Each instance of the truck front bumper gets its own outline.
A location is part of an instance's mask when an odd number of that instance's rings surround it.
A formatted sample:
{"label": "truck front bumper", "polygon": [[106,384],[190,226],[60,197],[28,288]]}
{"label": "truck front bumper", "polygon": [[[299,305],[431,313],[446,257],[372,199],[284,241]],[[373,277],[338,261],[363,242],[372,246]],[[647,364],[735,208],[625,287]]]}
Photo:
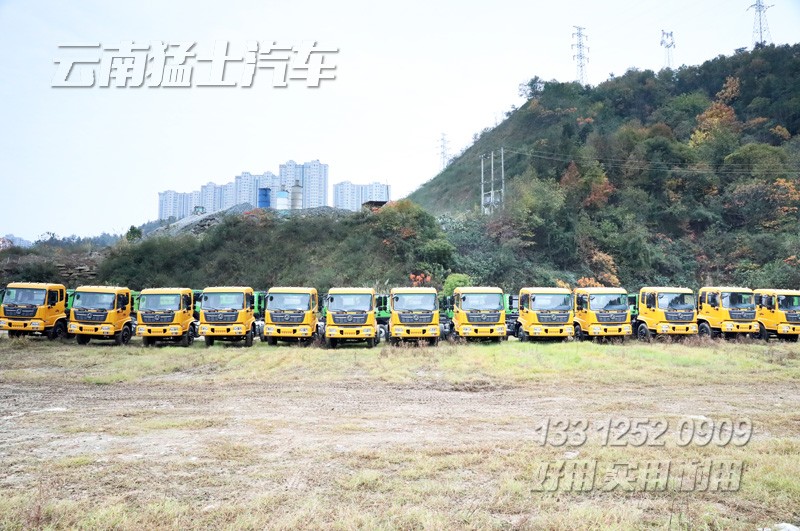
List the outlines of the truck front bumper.
{"label": "truck front bumper", "polygon": [[215,337],[244,336],[249,329],[245,325],[240,323],[222,324],[212,324],[209,323],[200,325],[199,334],[203,336]]}
{"label": "truck front bumper", "polygon": [[43,332],[45,329],[45,324],[43,320],[35,319],[19,321],[2,318],[0,321],[0,330],[27,332]]}
{"label": "truck front bumper", "polygon": [[307,324],[295,325],[296,326],[286,325],[278,325],[270,323],[264,326],[263,334],[265,337],[288,338],[307,338],[312,337],[315,327]]}
{"label": "truck front bumper", "polygon": [[440,333],[439,324],[428,324],[420,326],[397,325],[391,326],[391,337],[396,338],[406,338],[410,339],[417,338],[428,338],[439,337]]}
{"label": "truck front bumper", "polygon": [[136,329],[136,335],[142,337],[178,337],[183,335],[186,331],[179,325],[173,324],[169,324],[165,326],[160,326],[138,325]]}
{"label": "truck front bumper", "polygon": [[593,337],[616,336],[628,336],[632,334],[632,329],[630,324],[616,324],[612,325],[606,324],[592,324],[585,331],[588,335]]}
{"label": "truck front bumper", "polygon": [[572,324],[550,325],[534,324],[529,326],[527,330],[526,330],[530,337],[570,337],[574,336],[574,328]]}
{"label": "truck front bumper", "polygon": [[461,337],[467,338],[474,337],[478,338],[483,337],[505,337],[507,334],[507,330],[504,323],[498,323],[490,325],[482,325],[478,326],[474,325],[463,325],[456,328],[456,334]]}
{"label": "truck front bumper", "polygon": [[725,321],[720,324],[720,331],[726,333],[752,333],[759,332],[759,324],[756,322],[726,321]]}
{"label": "truck front bumper", "polygon": [[377,327],[365,326],[354,326],[350,327],[334,325],[329,325],[325,327],[325,337],[334,339],[369,339],[377,336]]}
{"label": "truck front bumper", "polygon": [[661,322],[656,325],[653,331],[657,334],[674,335],[693,335],[698,333],[698,328],[696,323],[681,323]]}
{"label": "truck front bumper", "polygon": [[73,334],[90,335],[94,336],[107,337],[113,336],[117,332],[113,324],[105,324],[103,323],[91,324],[75,322],[70,322],[68,326],[68,333]]}

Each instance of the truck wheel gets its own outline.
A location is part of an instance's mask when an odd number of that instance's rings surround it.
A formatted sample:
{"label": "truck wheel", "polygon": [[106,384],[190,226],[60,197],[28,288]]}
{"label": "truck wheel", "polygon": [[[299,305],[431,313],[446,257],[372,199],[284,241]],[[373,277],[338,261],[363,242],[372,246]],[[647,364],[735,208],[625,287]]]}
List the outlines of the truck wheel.
{"label": "truck wheel", "polygon": [[377,343],[377,338],[368,338],[366,344],[367,342],[367,347],[370,348],[370,349],[375,347]]}
{"label": "truck wheel", "polygon": [[189,347],[193,342],[193,335],[190,327],[181,337],[180,342],[180,346],[185,347]]}
{"label": "truck wheel", "polygon": [[637,327],[637,339],[641,341],[650,342],[651,338],[650,332],[646,324],[642,323]]}
{"label": "truck wheel", "polygon": [[699,324],[698,329],[698,335],[701,337],[713,338],[712,333],[710,326],[706,323],[704,322]]}
{"label": "truck wheel", "polygon": [[147,336],[142,337],[143,342],[143,346],[145,347],[149,347],[154,345],[155,343],[155,338]]}
{"label": "truck wheel", "polygon": [[337,345],[337,340],[329,337],[326,337],[325,342],[325,347],[329,349],[335,349]]}
{"label": "truck wheel", "polygon": [[271,346],[276,346],[277,344],[277,338],[273,336],[267,336],[266,339],[267,344]]}
{"label": "truck wheel", "polygon": [[117,345],[126,345],[129,343],[131,336],[131,332],[129,327],[126,324],[120,331],[115,334],[114,339],[114,343]]}
{"label": "truck wheel", "polygon": [[246,333],[244,343],[245,347],[251,347],[253,346],[254,334],[252,329],[251,329]]}
{"label": "truck wheel", "polygon": [[574,336],[576,341],[583,341],[584,339],[583,332],[581,327],[579,324],[575,324],[574,329]]}
{"label": "truck wheel", "polygon": [[204,339],[206,348],[207,347],[212,347],[214,344],[215,340],[213,337],[205,336]]}
{"label": "truck wheel", "polygon": [[388,335],[388,328],[384,325],[379,325],[378,328],[378,336],[381,341],[385,341]]}
{"label": "truck wheel", "polygon": [[756,339],[760,339],[765,341],[768,342],[769,340],[769,334],[765,328],[763,324],[759,323],[759,332],[756,338]]}
{"label": "truck wheel", "polygon": [[54,326],[48,333],[48,340],[60,340],[65,338],[67,334],[66,324],[62,321],[58,321]]}
{"label": "truck wheel", "polygon": [[85,345],[89,343],[91,338],[87,335],[78,334],[76,337],[77,344],[81,345]]}
{"label": "truck wheel", "polygon": [[787,342],[794,342],[796,343],[800,337],[800,335],[796,334],[785,334],[783,335],[782,335],[781,339]]}
{"label": "truck wheel", "polygon": [[433,346],[434,347],[438,346],[439,340],[439,338],[437,337],[435,338],[429,338],[428,341],[429,346]]}

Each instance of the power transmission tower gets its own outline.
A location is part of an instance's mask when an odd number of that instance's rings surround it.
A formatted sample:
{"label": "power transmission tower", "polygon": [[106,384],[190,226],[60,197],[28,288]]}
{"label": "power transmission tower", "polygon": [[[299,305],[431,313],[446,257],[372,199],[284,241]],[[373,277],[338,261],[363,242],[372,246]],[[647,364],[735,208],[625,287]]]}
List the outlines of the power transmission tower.
{"label": "power transmission tower", "polygon": [[662,31],[661,41],[660,45],[665,48],[665,68],[672,69],[672,50],[675,46],[673,32],[667,32],[663,30]]}
{"label": "power transmission tower", "polygon": [[[480,154],[481,164],[481,211],[483,215],[491,215],[497,207],[502,207],[504,203],[505,180],[504,163],[504,148],[500,148],[500,160],[501,168],[499,181],[499,189],[495,189],[495,175],[494,166],[495,152],[493,151],[489,154]],[[488,156],[490,160],[490,174],[487,182],[485,173],[485,160]]]}
{"label": "power transmission tower", "polygon": [[577,40],[572,46],[576,51],[576,54],[572,58],[576,60],[577,66],[577,81],[584,85],[586,84],[586,70],[585,65],[588,61],[588,56],[589,48],[585,46],[584,39],[588,40],[588,36],[583,33],[585,29],[584,27],[574,26],[577,31],[571,35]]}
{"label": "power transmission tower", "polygon": [[754,4],[748,7],[748,9],[754,9],[755,16],[753,33],[754,47],[764,44],[771,41],[771,38],[766,17],[766,11],[773,5],[767,6],[765,5],[763,0],[757,0]]}
{"label": "power transmission tower", "polygon": [[445,169],[449,160],[448,147],[448,143],[447,138],[445,133],[442,132],[440,142],[440,150],[442,169],[443,170]]}

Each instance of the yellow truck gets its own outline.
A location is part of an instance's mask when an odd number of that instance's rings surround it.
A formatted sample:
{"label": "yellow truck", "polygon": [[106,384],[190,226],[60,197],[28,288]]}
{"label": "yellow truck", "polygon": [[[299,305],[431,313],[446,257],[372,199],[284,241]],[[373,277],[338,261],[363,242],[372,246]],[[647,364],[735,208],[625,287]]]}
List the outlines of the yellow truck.
{"label": "yellow truck", "polygon": [[264,314],[264,325],[261,340],[266,341],[268,345],[276,345],[278,341],[297,342],[308,346],[317,337],[318,321],[317,315],[319,306],[318,295],[316,288],[300,287],[274,287],[268,290],[266,297],[266,308]]}
{"label": "yellow truck", "polygon": [[697,318],[699,335],[706,337],[716,337],[723,335],[727,338],[733,338],[740,334],[745,336],[759,332],[754,300],[754,293],[750,288],[734,287],[702,287],[698,293],[698,311]]}
{"label": "yellow truck", "polygon": [[255,293],[251,287],[208,287],[203,290],[201,297],[199,334],[203,336],[207,347],[213,346],[216,340],[237,342],[244,341],[245,346],[252,347],[256,333],[255,304]]}
{"label": "yellow truck", "polygon": [[431,287],[408,287],[406,288],[393,288],[390,292],[390,311],[389,336],[391,344],[397,344],[402,341],[411,340],[419,341],[426,340],[431,345],[437,345],[440,336],[438,302],[436,289]]}
{"label": "yellow truck", "polygon": [[68,332],[76,337],[77,343],[83,345],[88,344],[91,339],[112,339],[116,345],[128,344],[133,334],[132,321],[134,303],[131,291],[127,287],[105,286],[80,286],[75,291],[69,321]]}
{"label": "yellow truck", "polygon": [[574,332],[576,340],[582,340],[586,338],[618,338],[625,339],[633,333],[630,321],[630,310],[628,306],[627,291],[621,288],[605,287],[584,287],[574,289]]}
{"label": "yellow truck", "polygon": [[553,338],[568,339],[574,337],[574,316],[572,294],[567,288],[525,287],[519,291],[519,314],[513,334],[522,341]]}
{"label": "yellow truck", "polygon": [[345,342],[365,342],[370,349],[379,344],[379,335],[376,311],[376,294],[374,289],[368,288],[331,288],[326,297],[326,304],[324,334],[326,347],[333,348]]}
{"label": "yellow truck", "polygon": [[782,340],[793,342],[797,342],[800,335],[800,290],[762,289],[755,290],[756,316],[759,326],[758,338],[767,341],[773,335]]}
{"label": "yellow truck", "polygon": [[185,347],[191,346],[197,334],[197,314],[195,310],[194,292],[189,288],[147,288],[140,293],[137,317],[136,335],[142,338],[144,346],[154,345],[158,341],[165,341],[176,342]]}
{"label": "yellow truck", "polygon": [[9,337],[19,337],[25,335],[43,335],[52,340],[68,337],[68,299],[65,286],[61,284],[16,282],[10,284],[6,287],[5,294],[0,310],[0,330],[7,330]]}
{"label": "yellow truck", "polygon": [[497,287],[459,287],[454,290],[453,299],[452,317],[446,325],[446,333],[452,338],[477,339],[490,339],[497,342],[507,339],[507,333],[505,321],[505,305],[503,297],[503,291]]}
{"label": "yellow truck", "polygon": [[639,340],[648,341],[655,337],[696,335],[698,331],[695,298],[691,289],[677,287],[642,287],[635,302],[634,313],[636,317],[631,320],[634,333]]}

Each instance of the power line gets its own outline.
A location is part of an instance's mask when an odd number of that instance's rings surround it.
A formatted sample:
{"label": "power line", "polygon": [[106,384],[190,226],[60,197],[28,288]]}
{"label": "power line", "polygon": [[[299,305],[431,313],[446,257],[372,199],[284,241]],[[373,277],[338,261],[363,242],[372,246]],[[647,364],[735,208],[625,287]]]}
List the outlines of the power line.
{"label": "power line", "polygon": [[761,45],[771,41],[771,38],[766,17],[766,11],[774,5],[766,6],[763,0],[757,0],[754,4],[748,7],[748,10],[753,9],[755,14],[754,21],[753,35],[754,47]]}
{"label": "power line", "polygon": [[576,32],[571,35],[577,40],[572,46],[576,51],[576,54],[572,58],[576,60],[577,66],[577,81],[582,85],[586,85],[586,68],[585,66],[588,61],[588,56],[589,48],[585,46],[584,39],[588,40],[588,36],[584,34],[585,27],[575,26]]}
{"label": "power line", "polygon": [[665,48],[665,68],[670,69],[672,68],[672,50],[675,46],[674,38],[672,31],[668,32],[662,30],[661,42],[660,45]]}

